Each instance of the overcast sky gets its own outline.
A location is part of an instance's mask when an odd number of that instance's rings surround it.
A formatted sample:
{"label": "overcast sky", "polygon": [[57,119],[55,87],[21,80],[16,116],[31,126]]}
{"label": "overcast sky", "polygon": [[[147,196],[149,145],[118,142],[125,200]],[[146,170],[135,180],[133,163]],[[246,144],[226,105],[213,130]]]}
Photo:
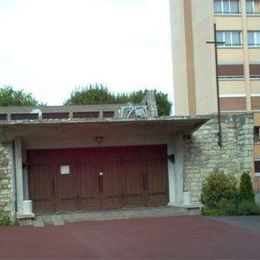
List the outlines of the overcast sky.
{"label": "overcast sky", "polygon": [[71,91],[77,87],[86,85],[90,83],[103,83],[111,90],[115,92],[125,92],[147,88],[156,88],[168,94],[171,99],[173,95],[172,71],[170,41],[169,14],[168,0],[0,0],[0,86],[10,85],[17,89],[23,89],[32,93],[35,98],[50,105],[61,105],[70,95]]}

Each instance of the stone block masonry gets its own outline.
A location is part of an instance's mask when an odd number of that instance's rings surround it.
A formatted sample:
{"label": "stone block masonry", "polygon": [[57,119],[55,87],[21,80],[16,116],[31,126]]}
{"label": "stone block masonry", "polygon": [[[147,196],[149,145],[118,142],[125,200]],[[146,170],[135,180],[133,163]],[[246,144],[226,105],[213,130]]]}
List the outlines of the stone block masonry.
{"label": "stone block masonry", "polygon": [[6,145],[2,145],[0,142],[0,211],[3,211],[8,213],[12,216],[14,215],[13,208],[13,190],[12,171],[12,167],[11,150],[10,146]]}
{"label": "stone block masonry", "polygon": [[191,191],[191,200],[193,204],[200,203],[201,190],[203,182],[214,170],[220,170],[226,173],[234,173],[239,178],[244,171],[248,171],[252,173],[254,169],[253,150],[253,140],[254,119],[252,113],[245,113],[241,114],[224,114],[221,116],[222,136],[222,147],[218,147],[218,127],[217,116],[212,116],[212,118],[192,135],[191,138],[185,138],[184,143],[184,191]]}

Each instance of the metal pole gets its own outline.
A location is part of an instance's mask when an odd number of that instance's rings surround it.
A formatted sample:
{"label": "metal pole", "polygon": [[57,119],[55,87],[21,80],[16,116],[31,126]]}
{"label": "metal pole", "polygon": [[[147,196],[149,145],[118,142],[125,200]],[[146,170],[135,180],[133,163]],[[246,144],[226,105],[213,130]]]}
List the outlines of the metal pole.
{"label": "metal pole", "polygon": [[222,146],[222,137],[221,120],[220,104],[219,89],[219,82],[218,65],[218,60],[217,43],[217,36],[216,23],[214,23],[214,37],[215,45],[214,43],[215,51],[215,62],[216,76],[216,80],[217,98],[217,103],[218,127],[219,132],[218,133],[218,144],[221,148]]}
{"label": "metal pole", "polygon": [[216,81],[217,99],[217,108],[218,126],[218,144],[221,148],[222,146],[222,137],[221,120],[220,101],[219,92],[219,85],[218,62],[218,58],[217,45],[218,43],[223,44],[226,42],[218,42],[217,40],[217,36],[216,23],[214,23],[214,41],[207,41],[206,43],[210,44],[214,44],[215,52],[215,63],[216,77]]}

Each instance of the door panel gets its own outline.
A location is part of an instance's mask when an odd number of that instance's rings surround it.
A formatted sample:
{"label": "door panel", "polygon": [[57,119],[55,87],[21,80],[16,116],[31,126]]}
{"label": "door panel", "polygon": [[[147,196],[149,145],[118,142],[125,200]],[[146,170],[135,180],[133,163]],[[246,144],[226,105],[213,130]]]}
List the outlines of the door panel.
{"label": "door panel", "polygon": [[33,202],[33,206],[36,212],[49,212],[54,211],[55,208],[53,192],[54,189],[53,184],[54,184],[52,167],[50,165],[40,164],[31,164],[29,168],[29,192],[30,196],[29,197]]}
{"label": "door panel", "polygon": [[140,206],[144,206],[145,204],[144,192],[143,173],[143,163],[139,161],[125,161],[123,162],[122,162],[124,178],[124,199],[125,197],[124,205],[130,206],[131,207]]}
{"label": "door panel", "polygon": [[148,187],[147,205],[160,205],[165,203],[166,204],[168,200],[168,185],[166,159],[155,159],[148,162],[146,162],[147,185]]}
{"label": "door panel", "polygon": [[78,173],[77,173],[75,165],[70,164],[66,164],[69,166],[70,170],[69,174],[61,174],[60,165],[55,166],[56,180],[56,185],[55,190],[57,194],[56,197],[56,210],[59,211],[65,211],[74,210],[78,209],[78,198],[79,194],[78,189]]}
{"label": "door panel", "polygon": [[123,181],[121,169],[121,165],[119,160],[115,160],[111,161],[106,161],[102,164],[104,164],[103,169],[104,169],[103,174],[101,177],[103,180],[102,204],[102,208],[117,208],[122,206],[123,200]]}
{"label": "door panel", "polygon": [[100,203],[99,184],[99,179],[98,170],[96,166],[96,163],[92,162],[87,162],[89,163],[80,163],[78,166],[78,171],[80,175],[80,209],[84,210],[85,209],[96,209],[100,207]]}

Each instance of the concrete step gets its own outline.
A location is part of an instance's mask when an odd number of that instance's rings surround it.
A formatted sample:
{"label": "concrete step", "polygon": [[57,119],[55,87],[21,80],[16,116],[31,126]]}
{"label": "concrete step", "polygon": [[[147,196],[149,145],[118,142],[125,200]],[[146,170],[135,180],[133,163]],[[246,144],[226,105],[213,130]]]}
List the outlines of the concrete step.
{"label": "concrete step", "polygon": [[72,223],[84,221],[94,221],[111,220],[128,219],[141,218],[162,217],[173,216],[196,215],[200,215],[200,208],[185,208],[169,206],[162,206],[160,207],[141,208],[125,209],[98,210],[79,212],[70,212],[62,214],[55,214],[49,215],[37,216],[34,221],[34,226],[40,227],[41,226],[48,225],[61,226],[67,223]]}
{"label": "concrete step", "polygon": [[38,216],[34,218],[33,221],[33,226],[36,227],[44,227],[45,225],[44,221],[42,216]]}
{"label": "concrete step", "polygon": [[61,215],[53,215],[52,217],[53,225],[56,226],[61,226],[65,224],[63,219]]}

